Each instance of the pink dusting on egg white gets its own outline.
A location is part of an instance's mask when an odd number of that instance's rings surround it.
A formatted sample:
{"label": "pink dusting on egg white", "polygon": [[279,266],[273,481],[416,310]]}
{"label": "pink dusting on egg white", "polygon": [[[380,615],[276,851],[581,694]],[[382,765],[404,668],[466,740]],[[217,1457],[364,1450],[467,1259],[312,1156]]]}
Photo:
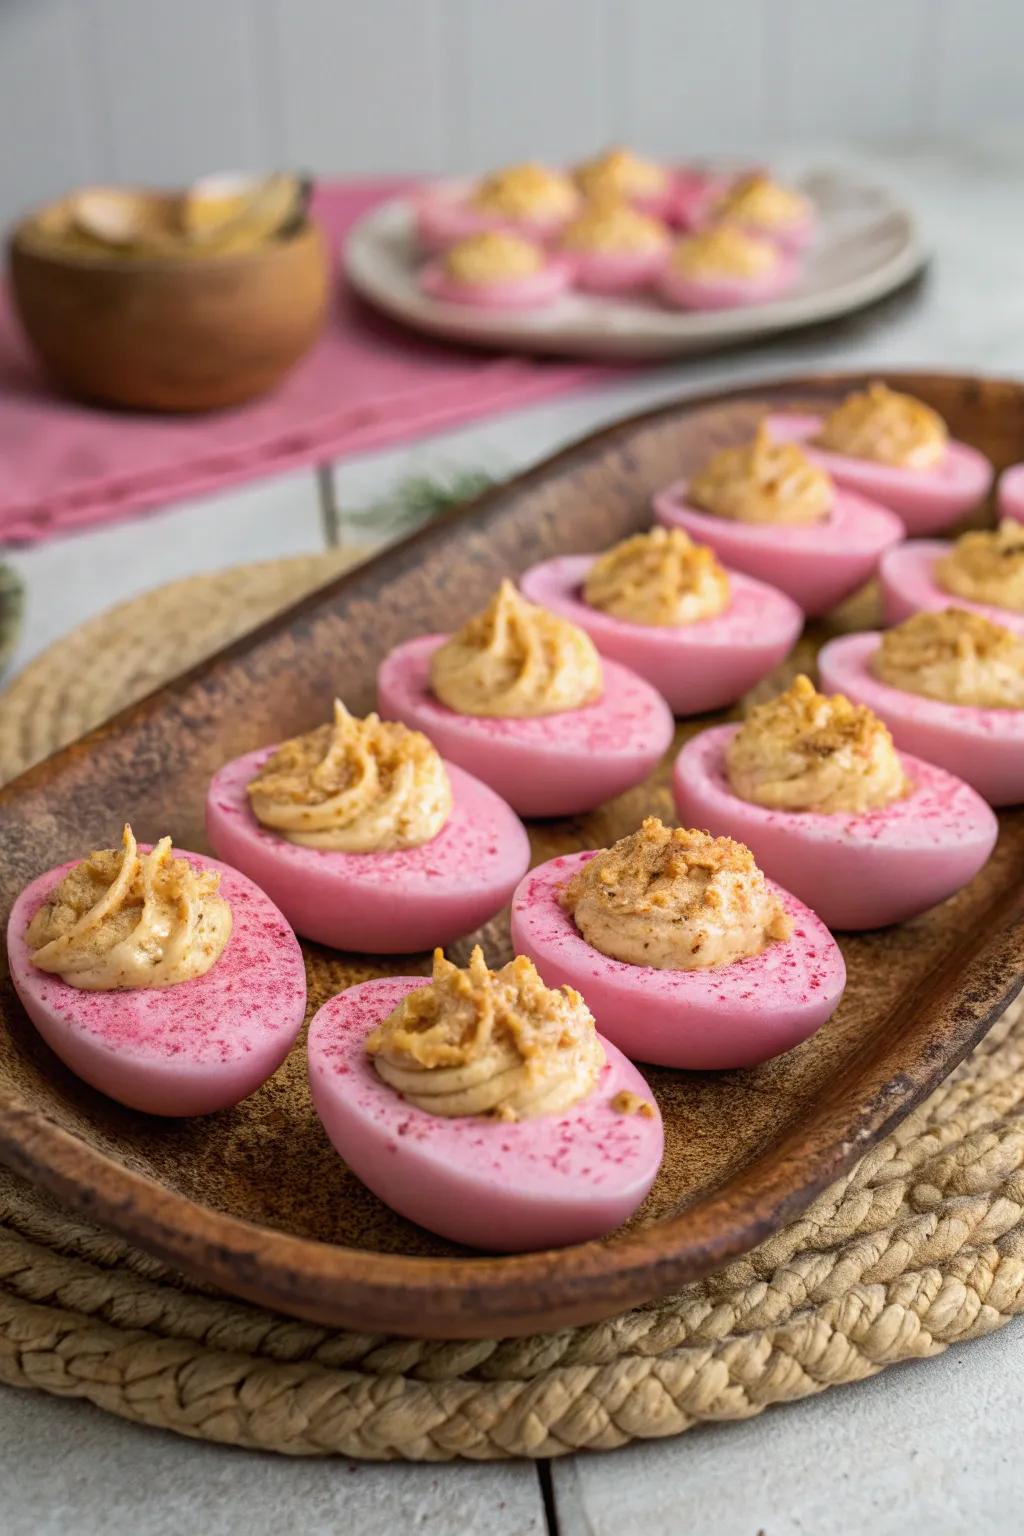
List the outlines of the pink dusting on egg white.
{"label": "pink dusting on egg white", "polygon": [[569,251],[566,257],[569,264],[574,285],[582,291],[608,295],[628,293],[646,287],[657,278],[664,266],[667,253],[665,248],[639,252],[617,252],[599,251],[587,252]]}
{"label": "pink dusting on egg white", "polygon": [[657,281],[657,291],[663,302],[673,308],[702,311],[741,307],[764,303],[782,296],[794,286],[800,273],[800,264],[794,256],[780,251],[776,263],[767,271],[756,276],[714,277],[686,276],[666,265]]}
{"label": "pink dusting on egg white", "polygon": [[921,611],[941,611],[951,606],[975,612],[1018,633],[1024,633],[1024,614],[967,599],[949,592],[940,586],[935,575],[936,562],[952,550],[952,542],[935,540],[906,541],[886,551],[880,560],[879,575],[883,604],[883,619],[886,626],[893,626]]}
{"label": "pink dusting on egg white", "polygon": [[843,455],[811,446],[822,425],[821,416],[782,412],[767,419],[771,435],[779,440],[796,440],[804,446],[810,459],[826,470],[839,485],[873,499],[899,515],[908,536],[922,535],[946,529],[983,500],[991,486],[993,471],[990,461],[977,450],[951,438],[944,458],[931,469],[907,469]]}
{"label": "pink dusting on egg white", "polygon": [[515,950],[530,957],[549,987],[568,983],[583,994],[602,1033],[635,1059],[671,1067],[704,1070],[749,1066],[780,1054],[812,1035],[833,1013],[844,990],[846,974],[842,954],[822,921],[790,893],[774,887],[794,925],[790,940],[770,943],[761,954],[727,965],[686,972],[638,966],[611,959],[586,942],[557,898],[566,883],[594,854],[590,851],[552,859],[526,874],[512,900],[512,939]]}
{"label": "pink dusting on egg white", "polygon": [[972,787],[942,769],[904,753],[900,756],[912,792],[887,806],[860,814],[777,811],[742,800],[733,792],[726,773],[725,753],[739,726],[724,725],[703,732],[684,745],[673,769],[673,792],[681,822],[745,842],[766,874],[810,906],[831,929],[870,929],[910,918],[951,896],[977,874],[990,856],[998,831],[996,817]]}
{"label": "pink dusting on egg white", "polygon": [[802,628],[803,613],[786,595],[763,583],[736,572],[729,572],[730,594],[728,609],[718,615],[679,627],[650,626],[622,620],[593,608],[582,599],[582,586],[596,555],[558,557],[533,567],[519,581],[525,597],[563,616],[587,631],[602,654],[627,666],[657,688],[677,715],[687,715],[722,707],[735,701],[788,655]]}
{"label": "pink dusting on egg white", "polygon": [[536,271],[519,277],[483,282],[459,282],[448,273],[442,261],[429,262],[419,274],[419,285],[426,295],[442,302],[484,309],[519,310],[548,305],[564,294],[572,284],[573,270],[569,262],[559,257],[548,256],[543,267]]}
{"label": "pink dusting on egg white", "polygon": [[420,192],[413,200],[413,213],[418,243],[425,252],[441,252],[464,239],[490,231],[515,233],[543,241],[555,236],[566,222],[566,218],[514,219],[474,208],[469,200],[474,184],[463,180],[430,184]]}
{"label": "pink dusting on egg white", "polygon": [[445,758],[457,763],[489,784],[519,813],[526,816],[570,815],[591,809],[644,779],[664,754],[672,740],[673,718],[664,700],[649,683],[613,661],[603,662],[604,691],[600,699],[579,709],[529,718],[490,718],[458,714],[437,700],[430,687],[430,660],[447,635],[422,636],[397,647],[382,663],[377,677],[379,708],[385,718],[396,719],[427,734]]}
{"label": "pink dusting on egg white", "polygon": [[818,669],[823,691],[840,692],[872,709],[889,727],[897,747],[938,765],[968,783],[993,806],[1024,803],[1024,710],[979,708],[951,704],[894,688],[874,676],[870,664],[882,638],[877,631],[839,637],[827,643],[818,656]]}
{"label": "pink dusting on egg white", "polygon": [[656,494],[652,502],[657,520],[665,526],[681,528],[697,541],[711,546],[723,563],[771,585],[788,595],[808,616],[822,615],[856,590],[872,577],[882,551],[903,538],[903,527],[898,517],[886,508],[854,492],[837,490],[831,512],[823,521],[808,525],[753,524],[736,521],[705,511],[688,502],[688,482],[680,480]]}
{"label": "pink dusting on egg white", "polygon": [[245,788],[274,748],[266,747],[228,763],[212,779],[207,798],[207,834],[217,851],[252,877],[271,896],[301,935],[336,948],[372,953],[412,952],[447,944],[491,919],[506,903],[530,861],[526,831],[511,809],[487,786],[448,762],[454,805],[448,821],[434,840],[417,847],[377,853],[349,853],[298,846],[257,823]]}
{"label": "pink dusting on egg white", "polygon": [[[566,1245],[605,1235],[626,1220],[641,1203],[655,1179],[663,1153],[663,1128],[653,1095],[639,1072],[614,1046],[603,1040],[607,1059],[597,1086],[587,1098],[560,1114],[507,1123],[483,1117],[441,1118],[410,1104],[379,1078],[364,1047],[367,1036],[407,994],[426,985],[424,978],[402,977],[364,982],[331,999],[315,1016],[309,1029],[308,1058],[312,1099],[332,1144],[363,1183],[400,1214],[451,1240],[494,1251],[521,1251]],[[621,1090],[635,1094],[655,1107],[654,1117],[615,1112],[610,1101]]]}
{"label": "pink dusting on egg white", "polygon": [[997,490],[997,504],[999,516],[1014,519],[1024,523],[1024,462],[1007,468],[1000,478]]}
{"label": "pink dusting on egg white", "polygon": [[244,875],[213,859],[175,849],[176,856],[221,874],[220,892],[231,904],[233,924],[229,942],[213,967],[203,975],[168,987],[99,992],[82,991],[32,966],[25,936],[30,919],[77,860],[43,874],[24,890],[14,905],[6,931],[11,978],[26,1011],[45,1040],[70,1069],[94,1087],[130,1107],[155,1114],[176,1117],[204,1114],[235,1104],[262,1084],[284,1060],[301,1027],[307,999],[303,958],[293,932],[273,902]]}

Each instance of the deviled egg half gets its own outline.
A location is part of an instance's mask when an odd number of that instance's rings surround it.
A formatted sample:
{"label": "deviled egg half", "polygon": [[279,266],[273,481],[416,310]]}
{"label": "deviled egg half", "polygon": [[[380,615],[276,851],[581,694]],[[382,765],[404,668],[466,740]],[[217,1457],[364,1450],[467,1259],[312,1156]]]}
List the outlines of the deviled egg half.
{"label": "deviled egg half", "polygon": [[306,1001],[305,967],[296,937],[271,899],[242,873],[205,856],[173,851],[169,837],[152,847],[139,844],[126,824],[120,848],[103,849],[41,875],[22,892],[13,906],[6,933],[12,982],[32,1022],[57,1056],[85,1082],[133,1109],[173,1117],[205,1114],[237,1103],[270,1077],[287,1055],[302,1025]]}
{"label": "deviled egg half", "polygon": [[657,280],[657,290],[663,302],[673,308],[700,310],[731,308],[760,303],[780,296],[793,286],[799,272],[798,259],[770,240],[753,235],[738,227],[721,224],[680,239],[671,250]]}
{"label": "deviled egg half", "polygon": [[554,235],[576,212],[582,199],[570,176],[533,160],[506,166],[469,184],[436,184],[426,187],[415,202],[416,231],[421,248],[435,253],[471,236],[497,231],[515,233],[540,242]]}
{"label": "deviled egg half", "polygon": [[529,309],[551,303],[567,290],[572,280],[574,267],[567,259],[551,253],[534,241],[516,233],[497,230],[469,236],[450,247],[424,266],[419,276],[420,287],[429,297],[448,303],[488,309]]}
{"label": "deviled egg half", "polygon": [[972,785],[992,806],[1024,803],[1024,636],[971,611],[951,608],[917,613],[890,630],[844,636],[828,642],[817,658],[822,685],[866,705],[887,724],[898,747],[941,767]]}
{"label": "deviled egg half", "polygon": [[589,202],[563,229],[557,241],[557,251],[570,266],[575,284],[579,289],[610,295],[629,292],[648,286],[664,266],[670,243],[669,231],[660,220],[622,200],[603,196]]}
{"label": "deviled egg half", "polygon": [[897,750],[888,728],[867,706],[819,693],[806,676],[799,676],[786,692],[754,709],[743,725],[725,725],[704,731],[684,745],[673,770],[673,791],[679,815],[686,822],[739,838],[751,849],[763,871],[808,904],[833,929],[865,929],[906,920],[947,898],[972,879],[989,858],[998,833],[996,818],[979,793],[944,769]]}
{"label": "deviled egg half", "polygon": [[587,202],[620,201],[655,220],[668,221],[673,215],[676,197],[675,176],[669,168],[624,147],[613,147],[576,166],[572,174],[576,187]]}
{"label": "deviled egg half", "polygon": [[910,395],[889,389],[884,383],[874,382],[863,391],[854,391],[825,416],[783,413],[769,417],[770,430],[776,438],[800,442],[812,457],[841,487],[871,497],[898,514],[908,535],[922,535],[947,528],[983,500],[990,487],[994,470],[989,460],[976,449],[950,438],[946,424],[936,411]]}
{"label": "deviled egg half", "polygon": [[655,495],[653,505],[659,523],[684,529],[692,538],[710,546],[727,566],[780,589],[810,615],[822,614],[857,589],[873,574],[882,551],[902,538],[904,528],[894,513],[856,492],[843,489],[794,442],[776,440],[763,422],[750,441],[718,451],[690,481],[677,481]]}
{"label": "deviled egg half", "polygon": [[526,572],[520,582],[524,596],[586,630],[602,656],[623,663],[654,686],[677,715],[695,714],[732,703],[787,657],[803,626],[803,613],[787,596],[762,582],[722,567],[710,546],[696,544],[682,528],[658,527],[623,540],[601,555],[562,556],[541,563]]}
{"label": "deviled egg half", "polygon": [[801,252],[812,243],[816,232],[816,217],[812,201],[797,189],[776,180],[764,170],[752,170],[734,178],[718,195],[709,198],[702,221],[736,227],[759,238],[771,240],[789,252]]}
{"label": "deviled egg half", "polygon": [[584,988],[600,1032],[633,1058],[670,1067],[712,1069],[752,1065],[783,1052],[813,1034],[835,1010],[846,983],[842,954],[822,921],[794,896],[766,879],[748,848],[731,839],[692,829],[666,827],[653,816],[611,848],[557,857],[527,873],[512,899],[512,938],[516,951],[530,956],[546,983]]}
{"label": "deviled egg half", "polygon": [[895,625],[916,612],[947,609],[951,603],[982,615],[1020,633],[1024,633],[1024,525],[1005,517],[997,529],[966,532],[955,541],[909,540],[884,552],[879,567],[885,625]]}
{"label": "deviled egg half", "polygon": [[428,735],[445,757],[488,783],[520,814],[531,816],[569,815],[588,810],[644,779],[671,744],[673,717],[660,693],[651,684],[618,662],[602,659],[588,634],[568,619],[529,602],[506,579],[483,610],[469,619],[454,635],[424,635],[395,648],[378,671],[378,701],[383,712]]}
{"label": "deviled egg half", "polygon": [[378,978],[353,987],[324,1004],[309,1026],[308,1061],[313,1102],[331,1141],[352,1171],[387,1204],[407,1218],[450,1239],[490,1250],[519,1251],[565,1245],[604,1235],[632,1215],[654,1182],[663,1154],[663,1127],[655,1100],[641,1074],[614,1045],[600,1036],[585,1000],[573,987],[545,985],[529,959],[519,956],[497,971],[490,970],[478,946],[462,970],[436,952],[429,984],[420,977]]}
{"label": "deviled egg half", "polygon": [[443,761],[434,745],[420,732],[376,716],[354,717],[336,700],[333,721],[275,747],[262,748],[231,761],[213,776],[207,796],[206,825],[211,845],[266,890],[302,936],[337,948],[374,953],[412,952],[447,943],[488,921],[505,905],[529,861],[528,839],[516,815],[493,790],[454,763]]}

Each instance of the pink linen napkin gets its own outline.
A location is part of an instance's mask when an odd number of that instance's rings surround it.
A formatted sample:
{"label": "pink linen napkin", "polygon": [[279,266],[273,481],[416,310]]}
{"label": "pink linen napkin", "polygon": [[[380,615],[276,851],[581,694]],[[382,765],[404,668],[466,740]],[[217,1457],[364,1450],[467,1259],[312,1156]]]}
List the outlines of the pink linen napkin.
{"label": "pink linen napkin", "polygon": [[[339,281],[335,306],[324,337],[274,394],[249,406],[193,418],[140,414],[83,406],[58,395],[45,380],[22,340],[7,293],[0,294],[0,543],[27,543],[125,518],[243,481],[394,444],[574,389],[611,374],[609,367],[472,352],[419,337],[370,312]],[[334,253],[351,224],[373,204],[402,189],[402,182],[328,184],[318,190],[314,207]]]}

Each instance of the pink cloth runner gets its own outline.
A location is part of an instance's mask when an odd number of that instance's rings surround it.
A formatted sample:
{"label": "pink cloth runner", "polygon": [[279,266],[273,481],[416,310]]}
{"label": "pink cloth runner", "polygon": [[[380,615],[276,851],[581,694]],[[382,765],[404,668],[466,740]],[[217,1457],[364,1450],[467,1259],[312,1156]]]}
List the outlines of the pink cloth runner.
{"label": "pink cloth runner", "polygon": [[[611,372],[605,367],[474,353],[421,338],[371,313],[340,284],[335,310],[323,339],[272,396],[247,407],[194,418],[124,413],[79,405],[54,393],[27,352],[6,294],[0,295],[0,542],[29,542],[123,518],[250,479],[399,442],[580,387]],[[401,189],[401,182],[332,184],[319,189],[314,208],[335,251],[348,228],[368,207]]]}

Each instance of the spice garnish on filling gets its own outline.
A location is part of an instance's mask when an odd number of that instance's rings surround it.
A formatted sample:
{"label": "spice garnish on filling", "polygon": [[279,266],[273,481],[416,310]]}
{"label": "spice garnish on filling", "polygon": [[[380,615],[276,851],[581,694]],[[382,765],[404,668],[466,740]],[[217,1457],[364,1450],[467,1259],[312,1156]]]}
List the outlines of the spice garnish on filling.
{"label": "spice garnish on filling", "polygon": [[449,778],[439,753],[425,735],[396,722],[382,722],[375,712],[362,719],[352,716],[340,701],[335,701],[333,722],[280,744],[246,787],[254,815],[260,823],[300,846],[351,852],[377,852],[418,846],[436,837],[450,816],[452,800]]}
{"label": "spice garnish on filling", "polygon": [[934,570],[937,582],[947,592],[980,603],[987,603],[1024,614],[1024,524],[1005,518],[996,530],[969,532],[957,539],[951,551],[936,562]]}
{"label": "spice garnish on filling", "polygon": [[193,866],[189,860],[173,857],[170,837],[163,838],[149,853],[139,852],[131,827],[125,824],[121,848],[96,851],[68,871],[32,919],[25,934],[33,965],[82,990],[97,991],[165,987],[200,976],[212,968],[228,943],[233,928],[230,904],[218,894],[220,874]]}
{"label": "spice garnish on filling", "polygon": [[663,225],[657,220],[638,211],[625,202],[612,199],[600,199],[592,202],[564,228],[560,238],[561,248],[572,251],[633,254],[654,251],[667,247],[668,235]]}
{"label": "spice garnish on filling", "polygon": [[460,969],[435,949],[431,983],[407,996],[368,1038],[366,1048],[380,1077],[412,1104],[437,1116],[489,1115],[509,1122],[563,1111],[591,1093],[606,1059],[591,1014],[581,996],[570,987],[547,988],[529,959],[520,955],[496,972],[488,969],[480,946],[474,946],[467,968]]}
{"label": "spice garnish on filling", "polygon": [[588,635],[569,621],[525,600],[509,580],[504,580],[486,609],[472,617],[434,653],[431,663],[431,687],[440,701],[459,713],[484,717],[528,717],[552,714],[579,708],[600,698],[603,686],[600,657]]}
{"label": "spice garnish on filling", "polygon": [[654,1118],[655,1111],[652,1104],[629,1090],[620,1090],[612,1097],[611,1106],[615,1112],[626,1115],[636,1114],[644,1118]]}
{"label": "spice garnish on filling", "polygon": [[871,664],[874,674],[885,683],[904,691],[954,704],[983,708],[1024,709],[1024,638],[974,612],[952,608],[937,612],[920,612],[884,633]]}
{"label": "spice garnish on filling", "polygon": [[773,441],[763,421],[750,442],[720,450],[691,481],[687,498],[699,508],[735,521],[760,524],[805,525],[822,521],[829,515],[834,499],[834,487],[827,473],[812,463],[797,443]]}
{"label": "spice garnish on filling", "polygon": [[771,242],[746,233],[741,228],[721,223],[699,234],[681,239],[674,248],[670,260],[671,269],[681,276],[700,278],[742,278],[763,275],[778,265],[779,253]]}
{"label": "spice garnish on filling", "polygon": [[545,259],[543,252],[530,241],[513,233],[501,231],[487,231],[467,237],[449,249],[443,256],[443,267],[448,276],[460,283],[482,285],[493,282],[521,278],[535,274],[543,268]]}
{"label": "spice garnish on filling", "polygon": [[875,381],[864,391],[852,392],[826,417],[815,440],[818,446],[847,456],[865,459],[907,469],[928,469],[939,463],[946,454],[949,430],[937,412],[912,396],[890,390],[885,384]]}
{"label": "spice garnish on filling", "polygon": [[639,830],[596,854],[568,881],[559,898],[585,940],[604,955],[631,964],[662,969],[688,970],[724,965],[761,953],[770,942],[788,939],[793,929],[789,918],[745,844],[692,829],[666,828],[657,817],[648,817]]}
{"label": "spice garnish on filling", "polygon": [[554,219],[571,216],[577,205],[579,195],[568,177],[536,162],[525,162],[501,169],[482,179],[470,198],[470,204],[476,211],[512,218],[535,219]]}
{"label": "spice garnish on filling", "polygon": [[794,189],[779,183],[762,173],[752,173],[736,180],[716,205],[716,214],[723,219],[770,229],[782,229],[801,222],[809,215],[807,199]]}
{"label": "spice garnish on filling", "polygon": [[591,607],[630,622],[652,626],[680,627],[720,614],[729,605],[729,577],[710,548],[693,542],[683,530],[659,527],[626,539],[601,555],[591,567],[584,583],[584,599]]}
{"label": "spice garnish on filling", "polygon": [[881,807],[902,797],[909,787],[888,728],[867,706],[853,704],[841,694],[827,696],[818,692],[807,676],[800,675],[786,691],[756,708],[729,742],[726,754],[727,775],[732,789],[744,801],[774,809],[828,813],[858,813]]}
{"label": "spice garnish on filling", "polygon": [[664,191],[668,182],[668,173],[663,167],[624,148],[613,148],[578,166],[575,172],[575,182],[587,198],[602,197],[609,194],[625,198],[656,196]]}

